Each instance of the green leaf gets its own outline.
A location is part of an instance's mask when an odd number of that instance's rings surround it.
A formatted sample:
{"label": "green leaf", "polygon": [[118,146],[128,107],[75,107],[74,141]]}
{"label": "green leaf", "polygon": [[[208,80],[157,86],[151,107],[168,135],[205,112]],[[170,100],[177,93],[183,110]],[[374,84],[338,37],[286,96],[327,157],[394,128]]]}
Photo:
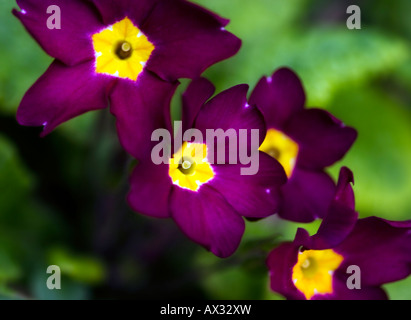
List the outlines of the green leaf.
{"label": "green leaf", "polygon": [[392,283],[384,285],[384,289],[387,291],[388,295],[391,300],[411,300],[411,289],[410,291],[411,283],[411,277],[408,277],[408,278]]}
{"label": "green leaf", "polygon": [[20,22],[11,12],[13,8],[18,8],[14,1],[0,1],[0,20],[3,26],[0,30],[0,41],[2,44],[0,52],[0,61],[2,61],[0,72],[0,112],[7,114],[14,114],[20,101],[24,94],[29,88],[46,69],[53,59],[49,57],[46,54],[24,28]]}
{"label": "green leaf", "polygon": [[67,250],[63,248],[58,247],[50,250],[48,262],[49,260],[50,265],[55,265],[59,266],[63,275],[66,275],[75,280],[82,283],[91,284],[96,284],[100,283],[104,280],[106,272],[104,266],[98,259],[88,256],[80,255],[71,253]]}
{"label": "green leaf", "polygon": [[261,299],[264,293],[265,287],[267,284],[267,277],[265,273],[258,272],[254,272],[233,266],[231,267],[214,273],[202,279],[202,284],[208,295],[214,299],[242,300],[246,299]]}
{"label": "green leaf", "polygon": [[22,300],[27,299],[27,297],[16,291],[0,283],[0,300]]}
{"label": "green leaf", "polygon": [[309,10],[305,10],[309,5],[314,6],[319,4],[312,1],[296,0],[290,2],[266,0],[258,1],[239,0],[235,1],[225,1],[213,0],[206,3],[198,0],[199,4],[204,5],[221,15],[230,19],[230,23],[227,28],[242,40],[242,47],[238,54],[231,58],[210,68],[205,74],[217,85],[217,92],[240,83],[247,83],[252,87],[263,75],[270,75],[276,69],[283,66],[291,67],[299,74],[305,85],[309,105],[327,107],[335,92],[354,82],[360,84],[367,82],[374,77],[391,72],[406,62],[411,57],[409,42],[404,39],[371,25],[359,30],[348,30],[344,21],[331,25],[321,26],[308,15]]}
{"label": "green leaf", "polygon": [[288,41],[294,52],[289,53],[287,58],[281,59],[285,65],[289,65],[297,70],[303,79],[307,94],[309,106],[320,106],[327,107],[335,92],[345,87],[355,84],[362,84],[379,75],[391,72],[410,58],[410,47],[406,41],[370,28],[365,30],[349,30],[343,27],[330,27],[326,29],[318,28],[304,35],[302,39],[289,39]]}
{"label": "green leaf", "polygon": [[310,223],[296,223],[279,218],[277,215],[273,215],[273,216],[266,218],[253,222],[247,221],[245,234],[244,234],[241,246],[245,245],[246,241],[253,241],[259,239],[270,238],[278,238],[277,241],[292,241],[294,238],[298,228],[303,228],[307,230],[311,235],[316,233],[321,222],[321,220],[317,220]]}
{"label": "green leaf", "polygon": [[0,135],[0,241],[1,247],[6,255],[10,257],[22,270],[26,270],[27,265],[25,263],[36,261],[43,250],[43,246],[50,241],[63,236],[65,233],[64,224],[61,222],[60,217],[38,201],[32,194],[36,182],[33,175],[25,167],[12,143]]}
{"label": "green leaf", "polygon": [[45,267],[44,270],[41,268],[36,268],[33,273],[31,277],[30,284],[30,291],[33,299],[40,300],[82,300],[89,299],[90,295],[89,288],[85,285],[78,282],[68,277],[62,276],[60,284],[60,289],[49,289],[47,286],[47,278],[52,275],[46,273],[48,267]]}
{"label": "green leaf", "polygon": [[60,133],[71,142],[75,143],[79,145],[85,145],[90,144],[90,141],[93,137],[95,127],[98,117],[103,111],[91,111],[76,117],[62,124],[55,130]]}
{"label": "green leaf", "polygon": [[21,276],[21,270],[20,268],[15,261],[13,261],[9,254],[1,248],[0,253],[0,284],[7,283],[13,281],[17,279]]}
{"label": "green leaf", "polygon": [[0,214],[0,221],[4,218],[7,213],[13,211],[17,207],[22,205],[21,199],[27,195],[31,189],[33,184],[33,179],[27,170],[22,164],[16,151],[11,142],[10,142],[5,138],[0,135]]}
{"label": "green leaf", "polygon": [[242,46],[239,52],[234,56],[209,68],[205,73],[206,77],[210,78],[216,86],[218,92],[241,83],[246,83],[252,86],[265,74],[269,74],[282,62],[277,58],[285,52],[286,55],[294,53],[282,46],[282,41],[294,33],[308,2],[307,0],[297,0],[281,1],[263,0],[255,1],[243,0],[229,1],[211,0],[206,2],[197,0],[200,5],[205,6],[218,14],[231,20],[226,29],[242,40]]}
{"label": "green leaf", "polygon": [[411,155],[411,115],[406,106],[396,99],[382,92],[368,88],[353,89],[339,92],[331,103],[330,111],[348,125],[352,126],[358,130],[358,138],[353,147],[348,153],[343,161],[335,166],[332,171],[334,178],[338,176],[339,169],[343,164],[354,171],[355,183],[354,188],[356,197],[357,209],[363,215],[375,215],[394,220],[403,219],[410,219],[411,169],[410,163]]}

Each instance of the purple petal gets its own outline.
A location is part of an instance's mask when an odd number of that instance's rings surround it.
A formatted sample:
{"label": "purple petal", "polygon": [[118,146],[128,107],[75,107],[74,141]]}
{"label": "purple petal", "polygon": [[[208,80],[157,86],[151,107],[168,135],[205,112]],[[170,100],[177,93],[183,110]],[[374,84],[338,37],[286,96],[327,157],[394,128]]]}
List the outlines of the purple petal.
{"label": "purple petal", "polygon": [[[345,256],[344,265],[340,267],[345,269],[350,265],[357,265],[361,271],[361,284],[365,286],[378,286],[386,283],[400,280],[410,275],[411,271],[411,229],[407,227],[398,228],[396,223],[393,224],[377,217],[371,217],[358,220],[354,229],[344,242],[334,249]],[[410,222],[406,221],[403,226],[408,226]]]}
{"label": "purple petal", "polygon": [[386,223],[393,227],[401,229],[402,228],[411,228],[411,220],[403,221],[393,221],[382,219],[380,220],[382,220]]}
{"label": "purple petal", "polygon": [[354,177],[352,171],[346,167],[342,167],[340,171],[339,177],[337,185],[337,189],[335,197],[335,201],[342,205],[355,210],[355,199],[353,190],[351,184],[354,184]]}
{"label": "purple petal", "polygon": [[335,272],[333,283],[333,293],[324,295],[315,295],[312,300],[386,300],[388,299],[387,295],[383,289],[379,287],[366,287],[362,286],[361,289],[349,289],[346,284],[347,278],[350,274],[347,275],[344,269],[344,276],[339,279],[342,269]]}
{"label": "purple petal", "polygon": [[[353,181],[353,176],[351,171],[344,166],[341,170],[336,191],[332,201],[329,201],[329,206],[316,235],[310,237],[304,229],[299,229],[296,236],[295,241],[298,244],[310,249],[314,249],[318,250],[323,249],[333,248],[341,243],[352,231],[357,221],[358,213],[354,211],[354,196],[351,184]],[[331,188],[335,190],[335,185]]]}
{"label": "purple petal", "polygon": [[[51,56],[63,62],[68,65],[74,65],[87,60],[94,59],[94,51],[91,38],[92,35],[104,27],[101,23],[98,17],[98,13],[94,7],[85,1],[77,0],[16,0],[22,11],[13,10],[13,14],[20,19],[23,24],[28,31],[37,41],[44,50]],[[53,15],[54,11],[47,11],[50,6],[59,6],[61,15],[61,29],[49,29],[48,19],[53,20]]]}
{"label": "purple petal", "polygon": [[353,128],[347,127],[340,121],[324,110],[316,109],[307,109],[295,114],[284,129],[285,133],[298,143],[300,148],[297,163],[300,167],[304,167],[310,169],[321,169],[331,165],[342,158],[352,145],[356,139],[358,133]]}
{"label": "purple petal", "polygon": [[329,212],[319,227],[317,234],[311,237],[302,229],[298,230],[295,240],[296,243],[309,249],[320,250],[333,248],[343,242],[349,235],[351,231],[352,231],[357,220],[358,215],[355,211],[344,206],[338,205],[337,203],[333,202],[330,207]]}
{"label": "purple petal", "polygon": [[310,222],[316,219],[325,217],[328,209],[335,193],[335,184],[328,174],[322,171],[313,171],[307,170],[297,167],[295,167],[293,172],[287,183],[281,188],[282,199],[282,203],[279,214],[283,219],[299,222]]}
{"label": "purple petal", "polygon": [[163,128],[171,130],[170,110],[169,109],[171,99],[179,82],[172,83],[166,82],[149,73],[144,71],[140,74],[137,82],[125,80],[118,81],[110,97],[111,105],[111,111],[116,118],[117,129],[120,141],[124,149],[133,156],[138,159],[143,159],[150,156],[153,146],[159,142],[151,141],[151,137],[154,130]]}
{"label": "purple petal", "polygon": [[94,64],[91,62],[87,62],[71,67],[69,67],[56,60],[52,63],[50,67],[26,93],[22,100],[17,112],[17,120],[21,125],[32,126],[44,126],[43,136],[49,133],[59,124],[88,111],[106,108],[108,104],[108,93],[111,81],[109,77],[98,75],[94,72]]}
{"label": "purple petal", "polygon": [[[257,109],[250,106],[247,102],[248,85],[243,84],[235,86],[220,93],[207,102],[198,114],[195,124],[195,127],[205,132],[208,129],[215,129],[220,128],[224,130],[227,130],[232,128],[236,130],[243,129],[258,129],[265,134],[265,130],[264,121],[261,114]],[[260,139],[262,143],[263,137],[261,137]]]}
{"label": "purple petal", "polygon": [[170,200],[172,216],[180,228],[189,238],[212,252],[217,256],[223,258],[227,257],[233,254],[237,248],[241,240],[245,227],[244,221],[227,202],[221,194],[211,188],[203,185],[198,192],[187,190],[174,186]]}
{"label": "purple petal", "polygon": [[305,300],[305,296],[297,289],[292,281],[292,270],[298,260],[298,255],[299,247],[291,243],[286,242],[281,244],[270,253],[267,259],[266,263],[269,270],[270,284],[270,288],[274,291],[282,295],[288,299],[297,300]]}
{"label": "purple petal", "polygon": [[[232,159],[236,159],[239,164],[239,151],[243,152],[247,151],[248,156],[254,154],[265,138],[266,131],[263,118],[257,108],[250,106],[247,102],[247,97],[248,85],[238,85],[220,93],[207,102],[200,111],[195,122],[195,128],[201,130],[203,137],[207,137],[207,132],[214,130],[220,130],[221,135],[214,139],[215,144],[214,149],[210,147],[210,153],[209,160],[215,163],[223,163],[217,158],[219,150],[225,150],[226,160]],[[252,147],[252,131],[257,132],[258,141]],[[236,141],[238,148],[237,150],[228,144],[228,139],[233,145]],[[212,142],[210,137],[206,142],[210,145]],[[230,138],[223,139],[223,134]]]}
{"label": "purple petal", "polygon": [[266,122],[267,128],[273,128],[282,129],[288,120],[298,111],[303,110],[305,102],[305,93],[301,82],[297,75],[291,70],[287,68],[282,68],[274,72],[275,73],[270,77],[261,79],[253,91],[250,97],[250,104],[255,105],[260,109],[264,116]]}
{"label": "purple petal", "polygon": [[153,164],[149,158],[136,166],[130,178],[130,190],[127,198],[130,205],[134,210],[142,214],[158,218],[166,218],[170,217],[169,208],[169,197],[171,193],[172,182],[168,174],[168,164],[157,165]]}
{"label": "purple petal", "polygon": [[183,99],[182,117],[183,127],[184,131],[185,131],[194,127],[194,122],[201,108],[206,102],[214,93],[215,89],[214,85],[208,80],[204,78],[199,78],[192,81],[187,88],[183,95]]}
{"label": "purple petal", "polygon": [[127,16],[130,19],[138,26],[141,26],[159,0],[137,0],[139,1],[131,0],[89,0],[97,7],[102,19],[106,25],[110,25],[123,19]]}
{"label": "purple petal", "polygon": [[237,53],[241,45],[241,41],[223,28],[228,22],[207,10],[186,1],[176,0],[172,1],[159,1],[141,28],[156,48],[147,64],[147,68],[155,73],[165,80],[175,80],[179,78],[196,78],[208,67]]}
{"label": "purple petal", "polygon": [[328,248],[333,247],[344,241],[349,234],[352,230],[358,217],[358,213],[353,210],[343,206],[341,206],[333,202],[330,207],[328,215],[324,219],[317,233],[312,239],[322,239]]}
{"label": "purple petal", "polygon": [[281,165],[274,159],[262,152],[259,153],[259,169],[257,174],[253,175],[241,175],[241,168],[245,166],[239,164],[235,165],[214,165],[215,178],[208,184],[222,194],[232,207],[241,215],[250,218],[262,218],[277,213],[280,197],[280,188],[287,180],[285,173]]}

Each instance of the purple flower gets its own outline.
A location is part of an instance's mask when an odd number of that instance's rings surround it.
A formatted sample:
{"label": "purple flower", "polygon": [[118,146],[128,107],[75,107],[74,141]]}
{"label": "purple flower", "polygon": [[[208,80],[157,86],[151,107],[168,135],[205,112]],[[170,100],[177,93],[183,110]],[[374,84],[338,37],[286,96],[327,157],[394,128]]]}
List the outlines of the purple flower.
{"label": "purple flower", "polygon": [[347,127],[340,121],[324,110],[312,108],[308,109],[304,108],[305,102],[305,94],[300,79],[289,69],[283,68],[278,70],[270,77],[261,79],[252,93],[249,103],[257,106],[263,114],[268,129],[266,138],[260,149],[275,158],[283,165],[289,179],[281,191],[282,197],[282,204],[278,214],[285,219],[300,222],[309,222],[315,219],[324,217],[335,190],[335,184],[324,169],[342,158],[356,139],[357,133],[353,128]]}
{"label": "purple flower", "polygon": [[[286,180],[286,176],[280,164],[276,160],[257,150],[265,135],[265,126],[262,116],[258,110],[247,103],[248,85],[240,85],[229,89],[210,99],[214,92],[214,87],[208,80],[201,78],[192,82],[183,96],[183,112],[182,127],[183,131],[193,128],[202,133],[202,141],[186,138],[183,143],[171,157],[170,163],[155,165],[149,155],[136,166],[130,180],[131,185],[128,200],[133,209],[143,214],[159,218],[172,218],[184,233],[191,239],[220,257],[230,256],[237,248],[244,232],[245,224],[243,217],[252,218],[262,218],[276,213],[279,201],[279,190]],[[224,162],[216,163],[216,151],[225,138],[213,140],[205,139],[207,129],[220,129],[225,132],[235,133],[231,137],[239,134],[240,130],[247,130],[246,144],[242,142],[238,147],[251,151],[249,137],[252,129],[258,130],[259,134],[254,154],[258,154],[258,172],[254,175],[241,175],[241,170],[248,166],[241,163],[228,163],[229,158]],[[234,153],[226,152],[229,148],[222,151],[227,156]],[[201,152],[194,152],[197,148]],[[174,144],[179,145],[175,139]]]}
{"label": "purple flower", "polygon": [[353,182],[352,173],[346,168],[342,168],[337,188],[337,193],[316,235],[310,237],[304,229],[298,229],[297,234],[293,242],[287,242],[280,245],[271,252],[267,260],[270,275],[271,289],[283,295],[289,299],[312,299],[360,300],[388,299],[385,291],[381,288],[383,284],[400,280],[410,275],[411,271],[411,221],[397,222],[371,217],[357,220],[357,214],[354,210],[354,198],[350,182]]}
{"label": "purple flower", "polygon": [[[48,54],[56,59],[42,77],[28,90],[19,107],[17,114],[18,122],[23,125],[36,126],[44,126],[43,136],[50,133],[54,128],[63,122],[88,111],[105,108],[110,101],[111,111],[117,118],[117,126],[137,129],[140,134],[133,137],[142,143],[150,139],[151,132],[157,128],[165,126],[169,117],[167,107],[177,85],[177,78],[193,78],[199,76],[207,67],[236,53],[241,45],[240,40],[228,32],[224,28],[228,21],[198,6],[182,0],[16,0],[22,11],[13,10],[14,14],[19,18],[28,31]],[[61,14],[59,24],[55,20],[60,16],[51,16]],[[121,141],[127,137],[120,136]]]}

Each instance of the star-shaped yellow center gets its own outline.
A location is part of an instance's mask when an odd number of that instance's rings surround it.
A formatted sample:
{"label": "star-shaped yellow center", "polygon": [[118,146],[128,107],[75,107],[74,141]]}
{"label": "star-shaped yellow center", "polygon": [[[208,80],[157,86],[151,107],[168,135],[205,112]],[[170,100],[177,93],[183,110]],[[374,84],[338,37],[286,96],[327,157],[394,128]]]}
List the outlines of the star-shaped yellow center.
{"label": "star-shaped yellow center", "polygon": [[97,73],[106,74],[117,77],[136,81],[143,69],[155,47],[141,31],[134,25],[130,19],[126,17],[122,20],[93,35],[92,38],[96,60],[95,69]]}
{"label": "star-shaped yellow center", "polygon": [[292,271],[292,279],[296,288],[304,294],[307,300],[311,299],[316,294],[325,294],[333,292],[332,281],[334,271],[339,267],[343,260],[343,256],[330,249],[325,250],[307,250],[299,253],[297,262]]}
{"label": "star-shaped yellow center", "polygon": [[202,185],[213,179],[214,175],[213,169],[207,159],[207,146],[204,144],[184,142],[182,148],[170,159],[169,170],[169,174],[174,184],[179,186],[179,187],[193,191],[198,191],[201,185]]}
{"label": "star-shaped yellow center", "polygon": [[265,139],[261,145],[259,150],[266,153],[280,162],[284,169],[287,177],[291,176],[295,166],[298,154],[299,148],[297,143],[283,133],[275,129],[270,128],[267,132]]}

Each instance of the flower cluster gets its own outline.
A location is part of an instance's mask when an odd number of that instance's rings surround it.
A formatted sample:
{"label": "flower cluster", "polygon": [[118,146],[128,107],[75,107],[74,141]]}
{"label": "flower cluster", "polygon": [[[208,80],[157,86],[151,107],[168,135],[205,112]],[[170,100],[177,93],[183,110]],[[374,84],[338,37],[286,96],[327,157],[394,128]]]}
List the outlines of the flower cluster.
{"label": "flower cluster", "polygon": [[[310,236],[305,229],[298,229],[294,242],[288,242],[281,244],[271,252],[267,260],[267,264],[270,271],[270,280],[272,289],[290,299],[327,299],[366,300],[375,299],[382,300],[388,298],[381,285],[406,278],[411,273],[411,221],[399,222],[385,220],[377,217],[371,217],[359,219],[354,207],[354,195],[351,186],[354,174],[344,166],[341,170],[337,188],[334,198],[330,204],[327,214],[318,230],[317,234]],[[351,279],[351,272],[358,272],[358,279]]]}
{"label": "flower cluster", "polygon": [[[196,78],[209,66],[233,55],[239,50],[241,43],[239,39],[224,29],[228,21],[202,8],[183,0],[166,1],[162,0],[67,0],[16,0],[21,10],[13,12],[46,52],[55,59],[49,68],[29,90],[23,98],[17,113],[17,121],[23,125],[44,127],[43,135],[48,134],[61,123],[88,111],[102,109],[110,106],[110,110],[116,117],[120,140],[128,151],[129,144],[137,144],[130,152],[137,157],[150,151],[150,139],[152,131],[158,128],[167,126],[167,107],[180,78]],[[47,25],[47,10],[51,5],[60,7],[62,24],[60,29],[50,29]],[[129,141],[129,132],[133,133],[133,142]]]}
{"label": "flower cluster", "polygon": [[[211,82],[200,76],[208,67],[235,54],[240,49],[241,41],[225,29],[229,21],[185,0],[17,0],[20,10],[12,11],[45,51],[55,59],[49,68],[25,94],[17,111],[17,120],[21,125],[44,126],[43,136],[48,134],[60,124],[83,113],[108,107],[115,118],[119,140],[124,149],[138,161],[130,177],[129,205],[137,212],[156,218],[172,218],[186,236],[222,259],[232,255],[239,247],[245,228],[245,219],[262,219],[275,214],[286,220],[305,223],[322,218],[322,223],[316,235],[311,236],[303,229],[299,229],[294,241],[282,243],[269,254],[267,261],[272,289],[290,299],[383,299],[388,298],[380,285],[407,277],[411,271],[411,222],[398,222],[383,220],[375,217],[359,219],[354,207],[353,175],[348,168],[342,167],[337,185],[324,170],[343,158],[356,140],[357,132],[325,110],[305,107],[305,92],[299,77],[290,69],[282,68],[261,79],[248,97],[248,85],[241,84],[214,95],[215,88]],[[192,79],[182,98],[182,120],[179,129],[171,124],[170,103],[181,78]],[[51,28],[45,23],[49,6],[58,7],[63,15],[60,28]],[[347,271],[353,268],[361,269],[361,283],[351,283],[357,290],[351,290]],[[160,144],[155,144],[155,132],[162,129],[167,131]],[[159,149],[158,158],[162,161],[154,161],[153,156]]]}

